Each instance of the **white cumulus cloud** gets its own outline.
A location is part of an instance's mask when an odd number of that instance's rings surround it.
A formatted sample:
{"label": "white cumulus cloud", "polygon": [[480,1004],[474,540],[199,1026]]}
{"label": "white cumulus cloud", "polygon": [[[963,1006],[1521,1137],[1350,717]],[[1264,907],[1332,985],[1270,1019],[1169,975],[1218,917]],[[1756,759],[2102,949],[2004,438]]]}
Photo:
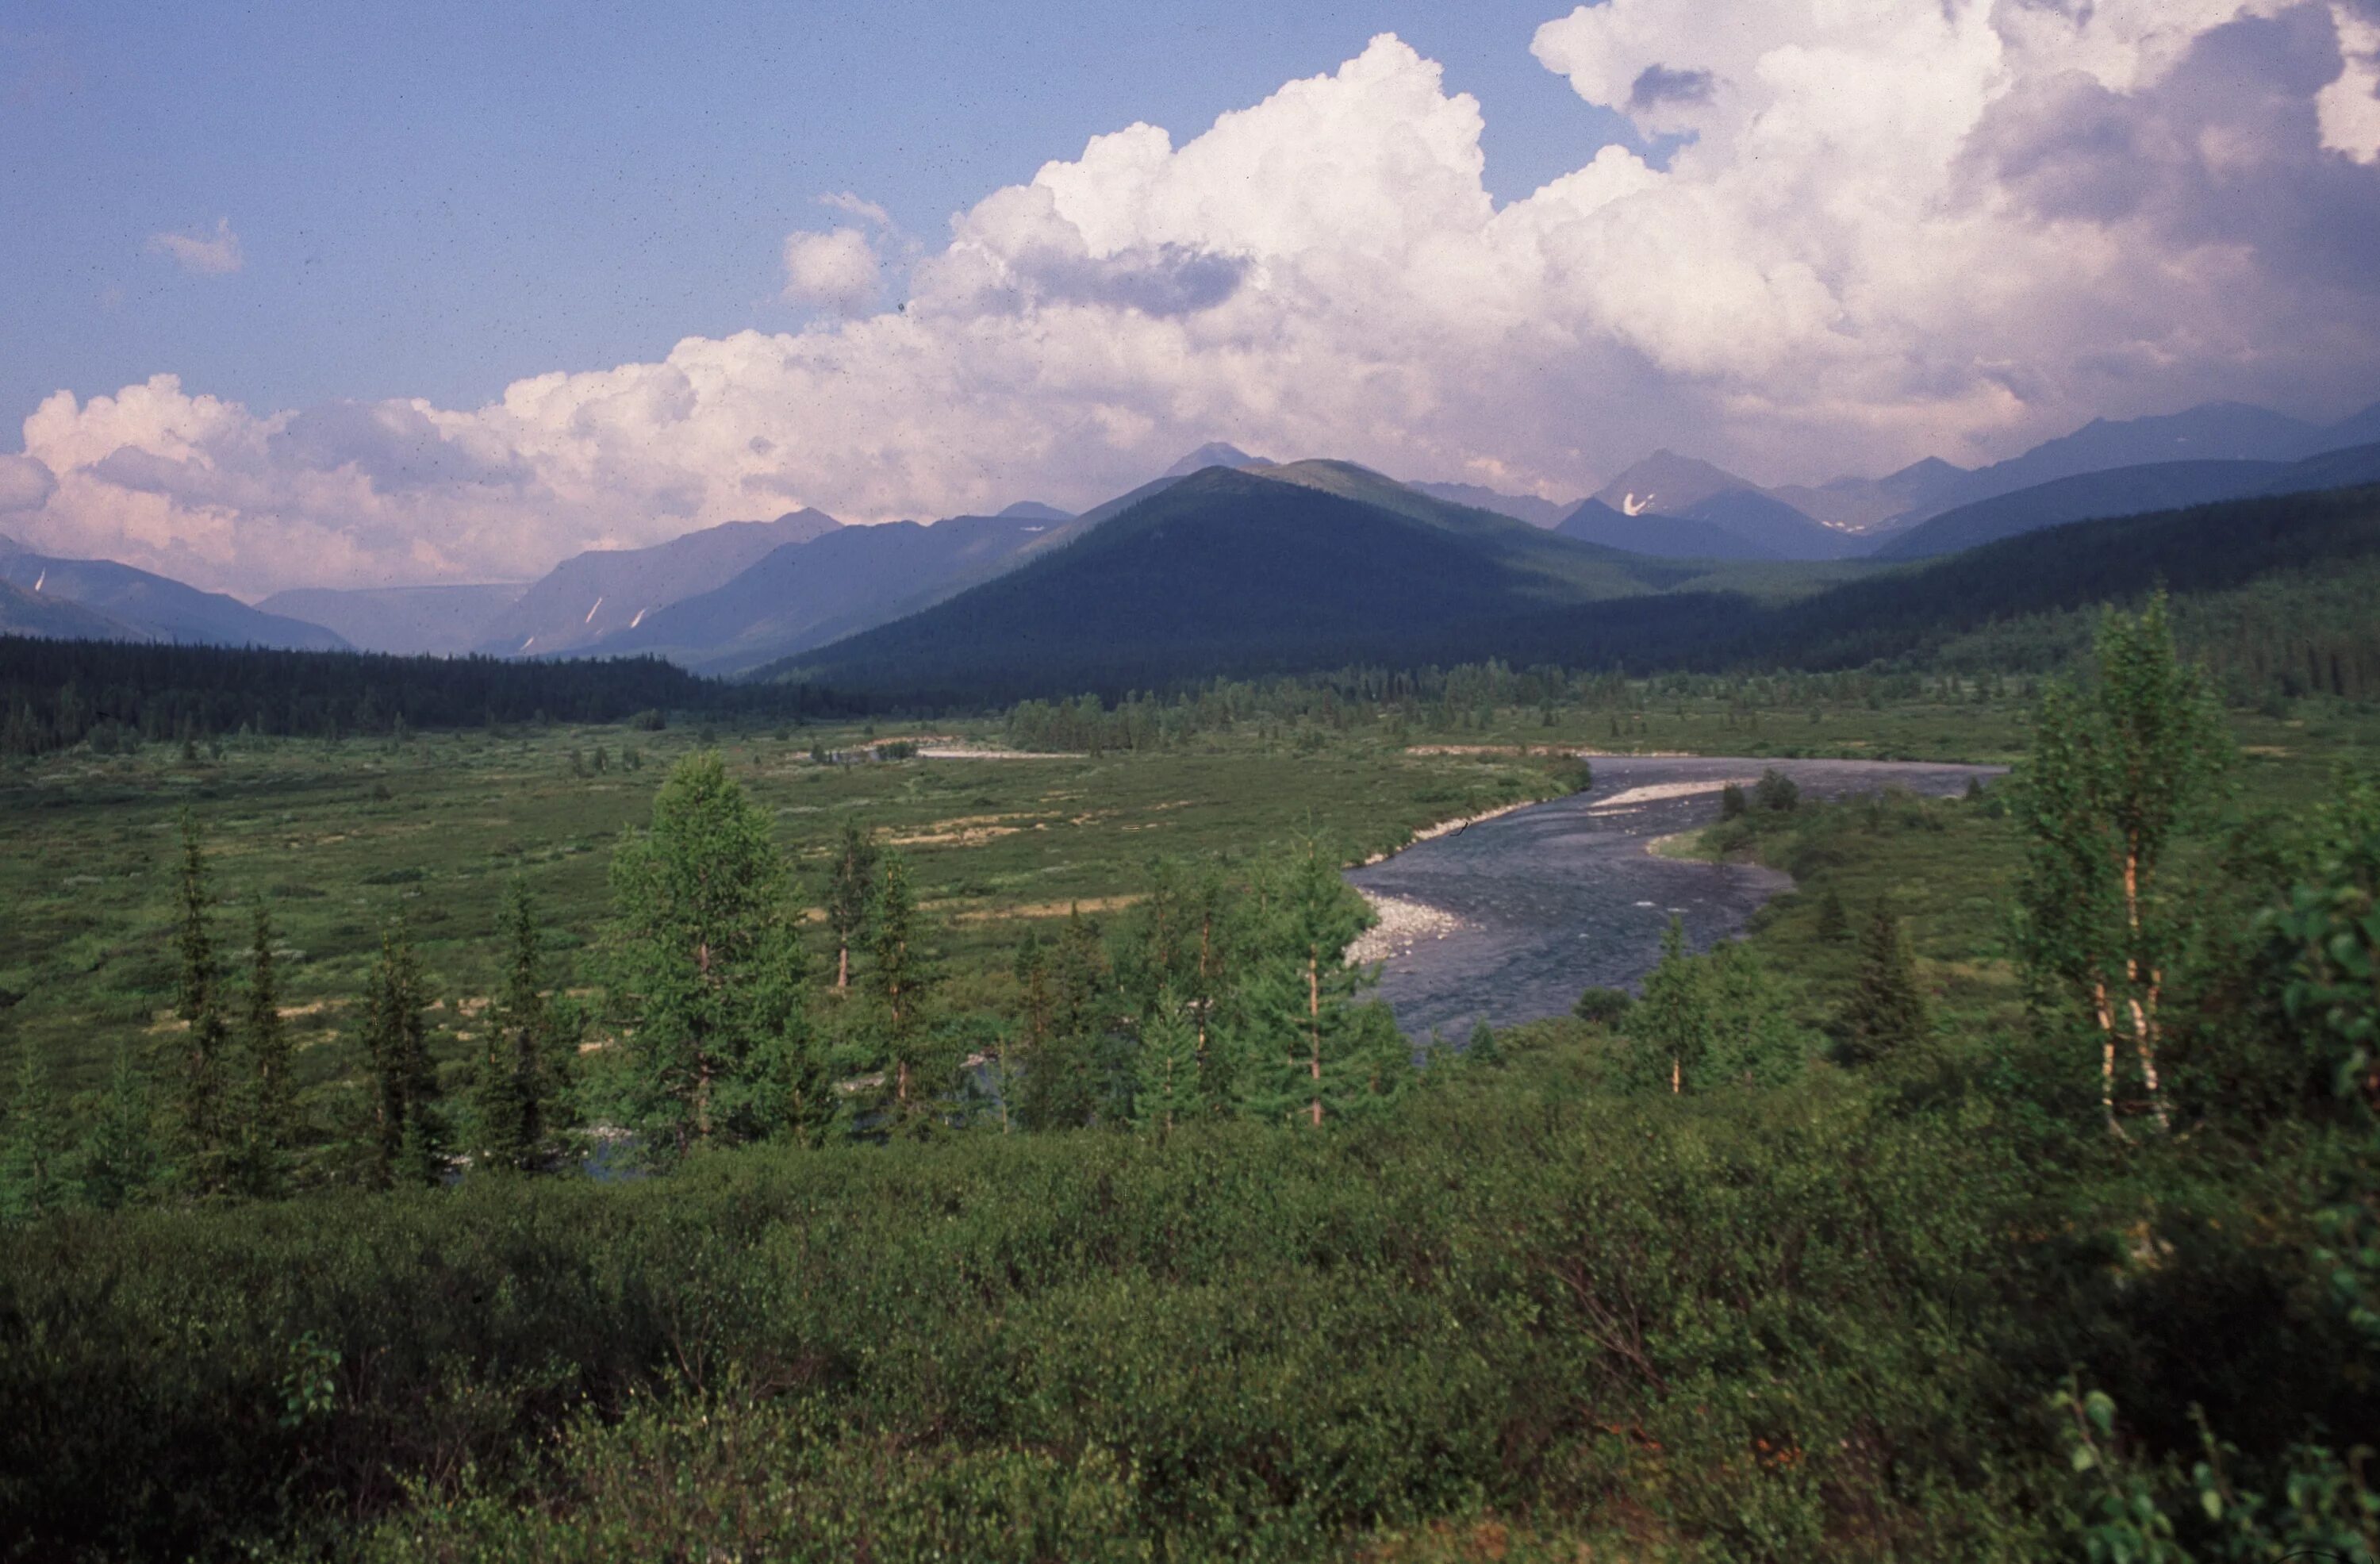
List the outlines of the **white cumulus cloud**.
{"label": "white cumulus cloud", "polygon": [[786,278],[783,295],[789,302],[827,307],[849,316],[861,313],[877,301],[882,287],[881,264],[868,236],[856,229],[841,229],[826,233],[795,232],[784,239],[783,256]]}
{"label": "white cumulus cloud", "polygon": [[[56,488],[11,529],[58,552],[106,553],[245,591],[313,580],[369,581],[526,575],[582,546],[652,543],[691,527],[813,505],[855,521],[980,511],[1028,495],[1085,506],[1133,485],[1206,439],[1557,495],[1582,494],[1657,444],[1687,448],[1774,482],[1886,469],[1927,454],[1984,460],[2082,422],[2227,397],[2335,411],[2380,393],[2380,177],[2359,92],[2376,54],[2367,7],[2342,0],[1610,0],[1546,23],[1533,42],[1540,61],[1672,150],[1650,160],[1618,145],[1500,208],[1484,184],[1483,107],[1393,35],[1184,140],[1146,123],[1120,128],[954,216],[945,243],[919,247],[859,196],[823,198],[861,225],[785,240],[785,297],[821,312],[802,331],[686,338],[659,361],[527,378],[478,409],[407,401],[261,412],[186,390],[170,374],[85,402],[59,392],[26,421],[25,446]],[[886,254],[898,255],[906,296],[892,310]]]}
{"label": "white cumulus cloud", "polygon": [[227,218],[221,218],[212,232],[201,230],[193,233],[162,232],[151,236],[149,249],[170,257],[183,271],[200,275],[217,275],[238,272],[244,264],[244,256],[239,238],[232,229]]}

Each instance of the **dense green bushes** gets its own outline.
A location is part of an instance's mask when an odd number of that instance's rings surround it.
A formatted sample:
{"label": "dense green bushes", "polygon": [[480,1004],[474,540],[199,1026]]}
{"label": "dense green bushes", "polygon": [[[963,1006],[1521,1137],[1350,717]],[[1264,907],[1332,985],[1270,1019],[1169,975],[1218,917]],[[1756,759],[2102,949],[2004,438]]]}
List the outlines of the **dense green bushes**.
{"label": "dense green bushes", "polygon": [[[1994,1255],[2040,1197],[1987,1135],[1879,1118],[1862,1094],[1831,1083],[1723,1106],[1593,1105],[1517,1066],[1436,1091],[1375,1124],[1319,1137],[1245,1125],[1182,1130],[1161,1143],[1102,1134],[978,1138],[900,1152],[733,1153],[640,1186],[548,1184],[61,1222],[20,1232],[0,1297],[1,1508],[18,1548],[102,1544],[170,1554],[388,1507],[406,1480],[444,1485],[475,1469],[479,1504],[432,1503],[442,1527],[497,1526],[487,1500],[524,1477],[571,1493],[644,1442],[714,1438],[686,1423],[711,1410],[762,1441],[800,1434],[836,1470],[900,1450],[917,1482],[955,1470],[1107,1496],[1143,1536],[1263,1540],[1282,1557],[1372,1526],[1488,1504],[1595,1520],[1623,1493],[1682,1533],[1806,1553],[1849,1505],[1884,1530],[1919,1523],[1931,1483],[1993,1484],[2006,1451],[1980,1414],[2010,1387],[1991,1346],[2007,1315]],[[796,1506],[753,1524],[826,1524]],[[649,1411],[617,1433],[592,1426],[643,1404]],[[1923,1527],[1988,1523],[1958,1508]],[[577,1418],[565,1455],[547,1436]]]}

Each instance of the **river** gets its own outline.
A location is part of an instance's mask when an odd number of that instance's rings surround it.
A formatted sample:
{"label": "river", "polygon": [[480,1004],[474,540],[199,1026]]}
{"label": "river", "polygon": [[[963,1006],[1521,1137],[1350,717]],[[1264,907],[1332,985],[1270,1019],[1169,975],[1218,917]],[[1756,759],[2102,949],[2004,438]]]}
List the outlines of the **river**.
{"label": "river", "polygon": [[1806,800],[1875,793],[1891,785],[1935,797],[1963,793],[1971,777],[1998,777],[2005,768],[1930,763],[1597,756],[1591,788],[1431,838],[1346,876],[1359,890],[1434,910],[1429,927],[1390,944],[1378,989],[1408,1035],[1424,1038],[1435,1028],[1457,1042],[1481,1019],[1499,1026],[1567,1013],[1582,990],[1593,984],[1633,988],[1658,961],[1661,936],[1671,916],[1681,917],[1691,947],[1698,951],[1742,932],[1757,908],[1793,884],[1783,873],[1754,865],[1706,863],[1656,857],[1647,850],[1651,840],[1717,821],[1720,788],[1730,779],[1749,783],[1772,765],[1794,782]]}

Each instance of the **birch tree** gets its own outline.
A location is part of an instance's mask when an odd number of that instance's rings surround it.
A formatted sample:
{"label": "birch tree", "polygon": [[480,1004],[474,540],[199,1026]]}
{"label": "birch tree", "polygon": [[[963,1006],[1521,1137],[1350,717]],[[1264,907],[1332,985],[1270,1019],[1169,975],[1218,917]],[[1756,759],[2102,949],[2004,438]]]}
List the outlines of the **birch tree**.
{"label": "birch tree", "polygon": [[2186,899],[2169,888],[2164,873],[2173,845],[2213,799],[2230,753],[2220,714],[2202,672],[2177,656],[2161,593],[2137,617],[2107,611],[2096,634],[2096,675],[2085,687],[2059,681],[2046,691],[2036,720],[2034,753],[2011,798],[2029,841],[2020,888],[2019,944],[2035,1011],[2046,1018],[2072,1018],[2097,1045],[2102,1109],[2110,1131],[2122,1138],[2125,1094],[2136,1089],[2140,1106],[2161,1131],[2170,1126],[2171,1112],[2161,1074],[2162,1004],[2187,922]]}

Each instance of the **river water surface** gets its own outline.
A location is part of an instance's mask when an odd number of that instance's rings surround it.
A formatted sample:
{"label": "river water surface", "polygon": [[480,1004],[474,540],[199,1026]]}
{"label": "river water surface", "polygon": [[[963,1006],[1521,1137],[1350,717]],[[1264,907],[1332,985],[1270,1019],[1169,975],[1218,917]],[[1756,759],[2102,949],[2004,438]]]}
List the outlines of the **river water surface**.
{"label": "river water surface", "polygon": [[1699,950],[1741,932],[1757,908],[1793,883],[1782,873],[1753,865],[1704,863],[1655,857],[1647,849],[1654,838],[1706,825],[1718,819],[1719,788],[1730,779],[1748,784],[1771,765],[1793,780],[1806,800],[1874,793],[1892,785],[1937,797],[1963,793],[1971,777],[1997,777],[2005,768],[1926,763],[1593,756],[1594,786],[1585,792],[1520,810],[1416,845],[1346,877],[1366,894],[1419,903],[1453,920],[1391,947],[1379,988],[1406,1033],[1419,1037],[1437,1028],[1457,1042],[1481,1019],[1499,1026],[1567,1013],[1582,990],[1593,984],[1633,988],[1658,960],[1660,938],[1671,916],[1682,918],[1691,947]]}

